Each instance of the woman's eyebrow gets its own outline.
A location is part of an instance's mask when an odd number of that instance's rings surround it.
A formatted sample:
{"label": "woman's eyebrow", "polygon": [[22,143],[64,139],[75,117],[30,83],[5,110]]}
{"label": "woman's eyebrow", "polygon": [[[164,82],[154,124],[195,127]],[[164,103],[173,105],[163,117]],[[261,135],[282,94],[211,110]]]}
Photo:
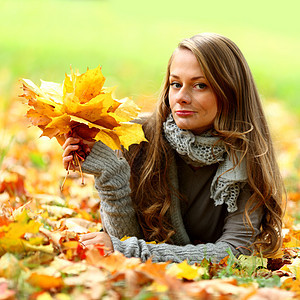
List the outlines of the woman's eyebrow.
{"label": "woman's eyebrow", "polygon": [[[203,78],[205,79],[205,77],[201,75],[201,76],[192,77],[191,80],[195,80]],[[174,74],[170,74],[170,77],[173,77],[179,79],[180,77]]]}

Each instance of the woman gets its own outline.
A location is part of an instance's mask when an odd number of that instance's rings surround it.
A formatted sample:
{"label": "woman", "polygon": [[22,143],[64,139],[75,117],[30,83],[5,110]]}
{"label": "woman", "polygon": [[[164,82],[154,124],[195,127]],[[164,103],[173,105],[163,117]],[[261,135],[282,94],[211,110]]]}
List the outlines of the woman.
{"label": "woman", "polygon": [[[240,50],[231,40],[218,34],[204,33],[182,41],[174,51],[169,61],[165,80],[156,111],[143,124],[145,134],[149,142],[131,146],[129,151],[124,153],[124,157],[118,158],[113,151],[100,142],[91,145],[91,152],[81,166],[84,171],[95,175],[95,186],[101,198],[101,214],[105,232],[87,234],[82,236],[82,242],[86,245],[98,243],[103,244],[108,252],[117,250],[129,257],[139,257],[144,261],[151,257],[154,262],[170,260],[176,262],[187,260],[191,263],[200,262],[204,258],[219,261],[227,255],[229,248],[235,254],[249,254],[256,250],[268,256],[273,255],[281,246],[281,232],[283,212],[282,199],[283,185],[275,158],[270,135],[257,90],[248,65]],[[72,159],[71,151],[77,150],[79,139],[69,137],[64,144],[63,160],[65,168]],[[119,240],[125,236],[131,237],[123,241]],[[157,244],[147,243],[154,240]]]}

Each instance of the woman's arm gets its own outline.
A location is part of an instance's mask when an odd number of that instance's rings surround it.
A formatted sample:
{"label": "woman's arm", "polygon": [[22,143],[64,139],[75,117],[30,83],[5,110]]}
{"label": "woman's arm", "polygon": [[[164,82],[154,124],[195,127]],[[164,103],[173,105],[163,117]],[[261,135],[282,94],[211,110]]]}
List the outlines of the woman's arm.
{"label": "woman's arm", "polygon": [[164,244],[147,244],[144,240],[140,240],[135,237],[122,241],[112,236],[111,237],[114,249],[122,253],[128,257],[139,257],[144,261],[151,257],[154,262],[163,262],[168,261],[179,262],[186,260],[190,263],[201,262],[203,258],[210,259],[217,262],[228,255],[228,249],[230,248],[234,255],[245,254],[252,254],[249,248],[259,231],[260,225],[263,212],[261,208],[255,211],[250,217],[255,231],[253,236],[249,227],[246,227],[243,219],[243,214],[246,202],[250,195],[249,191],[246,188],[240,195],[238,203],[238,211],[233,213],[229,213],[225,221],[222,236],[214,243],[210,243],[194,245],[190,244],[184,246],[180,246],[163,243]]}
{"label": "woman's arm", "polygon": [[102,223],[107,233],[120,239],[126,235],[131,236],[142,237],[141,231],[132,202],[130,195],[130,167],[127,162],[126,159],[117,157],[114,151],[101,142],[99,140],[93,147],[90,153],[82,164],[82,170],[95,176],[95,186],[99,194],[101,201],[101,215]]}
{"label": "woman's arm", "polygon": [[165,262],[170,261],[178,263],[187,260],[191,264],[198,262],[201,262],[204,258],[211,259],[214,261],[220,261],[224,257],[228,255],[227,250],[230,246],[229,244],[222,242],[213,244],[211,243],[195,245],[189,244],[185,246],[180,246],[163,243],[161,244],[148,244],[143,240],[132,237],[124,241],[121,241],[115,237],[111,236],[112,241],[114,249],[122,253],[127,257],[138,257],[145,261],[150,258],[151,258],[153,262]]}

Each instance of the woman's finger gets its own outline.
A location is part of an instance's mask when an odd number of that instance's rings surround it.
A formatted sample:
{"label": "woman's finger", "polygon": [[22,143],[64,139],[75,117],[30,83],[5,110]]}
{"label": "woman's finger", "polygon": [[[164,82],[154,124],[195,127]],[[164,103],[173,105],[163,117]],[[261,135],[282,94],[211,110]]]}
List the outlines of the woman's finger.
{"label": "woman's finger", "polygon": [[69,165],[69,163],[73,160],[73,156],[72,155],[68,155],[70,156],[63,157],[63,165],[65,169],[68,169]]}
{"label": "woman's finger", "polygon": [[93,245],[97,244],[105,246],[104,245],[104,243],[98,240],[90,239],[89,240],[81,241],[81,242],[84,246]]}
{"label": "woman's finger", "polygon": [[68,145],[65,149],[62,155],[64,157],[69,156],[72,151],[75,151],[79,149],[79,145]]}
{"label": "woman's finger", "polygon": [[69,137],[69,139],[68,137],[62,147],[64,151],[69,145],[70,145],[79,143],[80,141],[80,139],[78,138]]}
{"label": "woman's finger", "polygon": [[83,234],[80,236],[80,240],[81,242],[84,241],[92,239],[98,236],[96,235],[99,234],[98,232],[96,233],[89,233]]}
{"label": "woman's finger", "polygon": [[107,233],[101,232],[97,232],[93,233],[89,233],[81,235],[80,239],[78,240],[85,246],[99,244],[99,245],[103,245],[103,247],[105,254],[109,254],[113,252],[114,251],[112,242],[110,237]]}

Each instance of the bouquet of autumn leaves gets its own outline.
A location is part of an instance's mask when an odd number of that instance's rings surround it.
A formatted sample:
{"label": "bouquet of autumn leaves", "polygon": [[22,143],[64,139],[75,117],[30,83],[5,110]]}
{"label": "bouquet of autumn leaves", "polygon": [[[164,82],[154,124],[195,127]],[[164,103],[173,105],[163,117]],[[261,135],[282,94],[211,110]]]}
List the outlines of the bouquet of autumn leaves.
{"label": "bouquet of autumn leaves", "polygon": [[[55,137],[62,146],[66,136],[75,136],[87,140],[101,141],[113,150],[121,149],[123,146],[126,150],[130,145],[146,141],[141,125],[130,122],[137,117],[140,109],[131,99],[127,98],[120,100],[114,99],[112,95],[114,88],[107,88],[103,87],[105,80],[100,66],[94,69],[88,70],[85,73],[81,74],[72,70],[70,75],[66,74],[63,84],[51,82],[41,81],[41,86],[37,87],[33,82],[28,79],[20,79],[23,86],[23,94],[20,96],[28,99],[28,105],[33,107],[27,111],[27,116],[33,125],[37,126],[43,131],[41,136]],[[81,143],[81,150],[74,153],[73,167],[80,166],[80,160],[84,160],[86,155],[85,145]]]}

